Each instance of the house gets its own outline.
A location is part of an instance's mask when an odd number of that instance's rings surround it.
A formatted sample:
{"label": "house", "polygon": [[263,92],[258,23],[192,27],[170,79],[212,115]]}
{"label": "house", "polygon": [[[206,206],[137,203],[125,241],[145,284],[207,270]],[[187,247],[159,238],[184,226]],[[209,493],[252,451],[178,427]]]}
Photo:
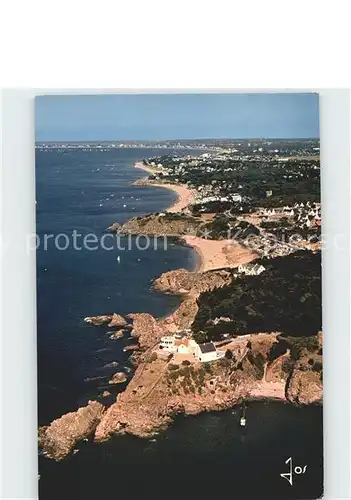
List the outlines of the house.
{"label": "house", "polygon": [[240,264],[238,267],[238,271],[239,273],[243,273],[246,275],[258,275],[265,271],[265,267],[261,265],[257,264]]}
{"label": "house", "polygon": [[196,342],[184,333],[177,333],[172,336],[165,336],[161,338],[159,346],[160,349],[170,353],[189,354],[194,354],[197,344]]}
{"label": "house", "polygon": [[215,360],[218,359],[217,349],[216,349],[215,345],[211,342],[201,344],[197,344],[194,354],[195,358],[201,362],[210,362]]}
{"label": "house", "polygon": [[175,340],[174,336],[163,336],[160,341],[159,348],[168,352],[170,352],[175,353],[177,350],[175,346]]}
{"label": "house", "polygon": [[238,193],[234,193],[232,196],[232,201],[235,202],[241,202],[242,200],[242,196]]}
{"label": "house", "polygon": [[174,338],[175,338],[174,343],[176,350],[177,353],[182,354],[193,354],[195,351],[197,344],[194,340],[183,334],[176,334]]}

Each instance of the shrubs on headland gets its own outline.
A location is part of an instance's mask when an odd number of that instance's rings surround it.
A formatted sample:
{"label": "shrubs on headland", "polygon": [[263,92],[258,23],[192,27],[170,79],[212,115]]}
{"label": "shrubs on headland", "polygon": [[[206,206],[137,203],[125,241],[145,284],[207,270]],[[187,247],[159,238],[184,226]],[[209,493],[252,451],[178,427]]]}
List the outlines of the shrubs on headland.
{"label": "shrubs on headland", "polygon": [[172,363],[171,362],[168,366],[168,369],[172,371],[173,370],[177,370],[179,369],[179,365]]}
{"label": "shrubs on headland", "polygon": [[321,259],[320,252],[299,251],[287,256],[273,259],[261,259],[262,264],[266,267],[266,271],[258,276],[245,276],[236,278],[228,285],[200,295],[198,299],[199,308],[192,326],[196,336],[200,337],[202,341],[220,339],[222,332],[216,331],[213,325],[215,319],[224,316],[230,319],[225,325],[228,332],[233,331],[237,334],[241,334],[278,331],[291,336],[312,336],[321,330]]}
{"label": "shrubs on headland", "polygon": [[312,370],[320,373],[322,372],[323,366],[321,361],[316,360],[313,365]]}
{"label": "shrubs on headland", "polygon": [[262,354],[260,353],[259,352],[256,356],[252,351],[248,351],[247,358],[250,362],[253,365],[257,368],[258,374],[258,378],[262,378],[264,374],[264,368],[265,360]]}
{"label": "shrubs on headland", "polygon": [[228,348],[225,352],[225,358],[230,359],[234,358],[233,357],[233,352],[229,349]]}
{"label": "shrubs on headland", "polygon": [[150,363],[151,363],[157,360],[158,358],[157,354],[156,352],[152,352],[147,361]]}

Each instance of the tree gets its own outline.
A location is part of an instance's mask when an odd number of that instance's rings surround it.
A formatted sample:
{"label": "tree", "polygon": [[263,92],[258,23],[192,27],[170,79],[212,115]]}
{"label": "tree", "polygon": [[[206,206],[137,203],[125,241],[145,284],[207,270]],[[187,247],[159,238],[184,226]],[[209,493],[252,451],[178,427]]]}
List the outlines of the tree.
{"label": "tree", "polygon": [[228,349],[227,349],[225,353],[225,358],[227,358],[229,360],[233,359],[234,355],[233,357],[233,353],[232,350]]}
{"label": "tree", "polygon": [[200,330],[201,331],[197,331],[193,332],[193,337],[195,341],[199,344],[207,342],[208,338],[206,333],[204,331]]}
{"label": "tree", "polygon": [[322,371],[322,363],[319,361],[315,361],[315,362],[312,369],[314,370],[312,371],[316,371],[321,373]]}

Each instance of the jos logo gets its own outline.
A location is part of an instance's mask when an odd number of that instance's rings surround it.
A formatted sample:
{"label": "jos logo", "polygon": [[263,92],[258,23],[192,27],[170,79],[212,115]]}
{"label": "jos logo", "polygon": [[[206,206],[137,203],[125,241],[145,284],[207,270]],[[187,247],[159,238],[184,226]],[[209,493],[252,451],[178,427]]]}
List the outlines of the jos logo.
{"label": "jos logo", "polygon": [[284,473],[281,473],[280,476],[284,478],[289,482],[292,487],[293,484],[293,476],[294,474],[298,475],[306,473],[307,465],[301,466],[297,466],[293,467],[292,457],[290,457],[286,460],[285,464],[290,464],[289,467],[289,471]]}

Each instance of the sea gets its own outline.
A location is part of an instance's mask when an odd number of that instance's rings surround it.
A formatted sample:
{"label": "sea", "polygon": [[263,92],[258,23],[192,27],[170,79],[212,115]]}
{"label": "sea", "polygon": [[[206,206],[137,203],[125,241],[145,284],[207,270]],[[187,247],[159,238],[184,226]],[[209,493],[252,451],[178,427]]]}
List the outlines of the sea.
{"label": "sea", "polygon": [[[158,240],[145,249],[147,242],[123,238],[116,244],[101,244],[109,226],[115,222],[123,223],[130,218],[154,212],[162,212],[176,200],[176,194],[162,187],[133,185],[134,181],[147,175],[141,170],[133,167],[134,162],[160,154],[160,149],[42,149],[36,148],[36,195],[38,247],[37,256],[38,390],[38,425],[45,425],[62,415],[101,397],[102,392],[108,389],[112,394],[105,402],[112,403],[123,385],[112,388],[107,382],[116,369],[113,363],[117,361],[131,378],[133,369],[123,348],[133,341],[127,338],[111,340],[108,326],[91,326],[83,321],[86,316],[117,313],[149,312],[158,318],[175,311],[180,298],[152,291],[152,281],[162,273],[177,268],[196,269],[198,256],[192,249],[173,241]],[[116,436],[102,444],[83,442],[71,456],[58,463],[44,457],[39,450],[39,494],[41,500],[85,498],[100,500],[119,498],[132,500],[142,498],[185,500],[266,498],[271,499],[320,498],[323,488],[323,451],[322,410],[320,406],[298,407],[278,402],[257,401],[249,403],[247,411],[247,426],[243,431],[239,424],[241,413],[240,406],[224,412],[207,413],[196,416],[179,416],[169,428],[152,439],[144,439],[128,436]],[[280,475],[289,472],[292,463],[291,481]]]}

